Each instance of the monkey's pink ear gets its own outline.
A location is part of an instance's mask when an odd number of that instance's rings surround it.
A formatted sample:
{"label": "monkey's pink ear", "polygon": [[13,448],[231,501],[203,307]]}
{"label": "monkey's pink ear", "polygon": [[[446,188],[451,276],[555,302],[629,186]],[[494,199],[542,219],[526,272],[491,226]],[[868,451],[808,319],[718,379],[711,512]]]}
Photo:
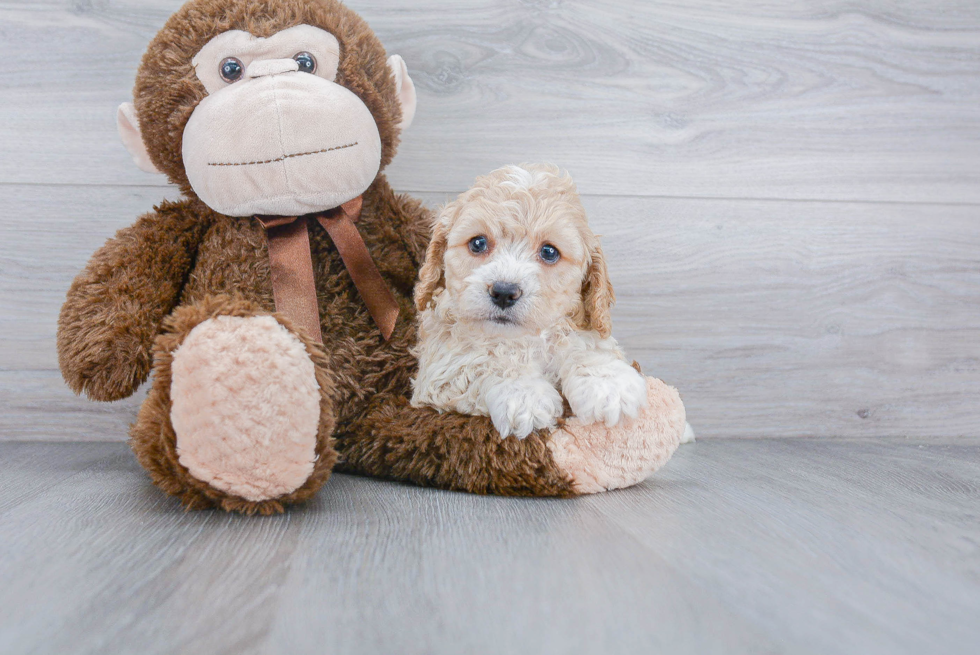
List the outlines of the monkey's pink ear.
{"label": "monkey's pink ear", "polygon": [[398,128],[402,132],[408,128],[412,122],[415,114],[417,101],[415,86],[408,73],[406,64],[400,55],[393,55],[388,58],[387,63],[395,79],[397,97],[401,106],[402,118]]}
{"label": "monkey's pink ear", "polygon": [[161,173],[151,161],[142,139],[135,107],[132,103],[123,103],[117,110],[117,125],[120,138],[136,164],[142,170],[149,173]]}

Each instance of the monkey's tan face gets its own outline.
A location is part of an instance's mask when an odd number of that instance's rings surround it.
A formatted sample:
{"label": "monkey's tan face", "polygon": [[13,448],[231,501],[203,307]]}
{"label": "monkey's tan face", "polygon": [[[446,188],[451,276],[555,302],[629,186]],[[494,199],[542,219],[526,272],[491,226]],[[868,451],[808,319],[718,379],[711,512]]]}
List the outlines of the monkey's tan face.
{"label": "monkey's tan face", "polygon": [[381,139],[370,109],[353,93],[334,81],[340,56],[337,39],[322,29],[304,25],[285,30],[265,40],[240,31],[225,32],[211,40],[193,60],[196,72],[209,94],[195,109],[183,132],[183,160],[189,181],[200,199],[217,212],[233,216],[246,216],[256,214],[299,215],[332,208],[363,193],[377,175],[380,166]]}
{"label": "monkey's tan face", "polygon": [[[225,31],[207,42],[192,59],[195,74],[208,95],[196,105],[183,130],[181,154],[187,179],[200,200],[216,211],[229,216],[271,215],[290,216],[321,211],[339,206],[363,193],[378,175],[382,157],[382,141],[374,115],[361,98],[336,81],[341,47],[332,33],[310,25],[298,25],[263,39],[240,30]],[[119,134],[140,168],[158,173],[146,150],[133,106],[128,103],[119,108]],[[397,128],[404,131],[415,114],[415,90],[402,59],[394,54],[387,62],[403,117]]]}

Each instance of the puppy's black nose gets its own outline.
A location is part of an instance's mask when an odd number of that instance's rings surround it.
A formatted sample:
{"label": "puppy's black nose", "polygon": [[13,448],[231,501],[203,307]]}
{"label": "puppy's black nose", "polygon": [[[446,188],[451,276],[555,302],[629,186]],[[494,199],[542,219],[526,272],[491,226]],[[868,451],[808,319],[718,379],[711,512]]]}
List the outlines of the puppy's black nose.
{"label": "puppy's black nose", "polygon": [[522,294],[522,290],[517,284],[502,282],[494,282],[489,291],[489,294],[493,303],[502,309],[506,309],[515,304]]}

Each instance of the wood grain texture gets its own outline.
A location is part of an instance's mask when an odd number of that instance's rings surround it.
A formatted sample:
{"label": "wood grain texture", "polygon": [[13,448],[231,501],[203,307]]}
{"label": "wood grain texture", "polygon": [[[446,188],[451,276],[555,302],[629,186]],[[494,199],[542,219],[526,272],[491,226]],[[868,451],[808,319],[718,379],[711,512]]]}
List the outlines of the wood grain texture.
{"label": "wood grain texture", "polygon": [[[614,314],[614,333],[647,373],[661,377],[681,389],[692,423],[704,437],[885,436],[980,436],[980,413],[976,391],[980,386],[980,236],[977,207],[932,205],[591,197],[584,198],[593,228],[602,235],[619,301]],[[59,380],[54,342],[57,315],[69,282],[101,242],[165,196],[168,190],[151,187],[47,187],[42,197],[33,186],[5,185],[0,190],[11,214],[0,217],[0,227],[10,236],[0,244],[0,401],[7,409],[0,418],[0,439],[122,440],[135,414],[136,400],[106,406],[75,398]],[[433,207],[448,199],[444,194],[424,194],[423,199]]]}
{"label": "wood grain texture", "polygon": [[[615,332],[647,371],[679,386],[701,436],[951,436],[980,434],[980,315],[977,311],[980,256],[980,4],[950,0],[919,6],[876,0],[749,7],[710,0],[689,3],[432,0],[412,2],[353,1],[391,50],[405,55],[420,92],[420,112],[390,173],[397,189],[414,190],[434,206],[494,166],[520,160],[553,160],[568,168],[579,183],[596,229],[603,234],[619,296]],[[115,135],[115,105],[128,98],[139,55],[180,0],[0,2],[0,53],[8,64],[0,73],[0,208],[0,439],[122,440],[139,399],[103,406],[73,397],[59,380],[54,344],[56,317],[68,283],[101,242],[174,190],[134,168]],[[778,197],[824,199],[817,201],[758,200]],[[37,43],[44,43],[44,64],[38,64]]]}
{"label": "wood grain texture", "polygon": [[[980,202],[980,3],[959,0],[912,4],[893,0],[822,0],[802,4],[668,1],[456,0],[354,0],[349,4],[367,18],[390,51],[403,54],[420,92],[420,109],[391,172],[396,187],[420,192],[463,189],[474,176],[508,162],[551,159],[572,170],[586,193],[674,196],[952,202]],[[137,172],[115,136],[116,105],[129,99],[135,70],[146,43],[181,0],[78,1],[22,0],[0,3],[0,55],[6,63],[0,74],[0,139],[6,146],[0,165],[0,183],[161,184],[159,179]]]}
{"label": "wood grain texture", "polygon": [[633,489],[573,500],[502,499],[442,492],[336,475],[312,502],[283,516],[246,518],[214,512],[186,513],[152,486],[123,444],[0,443],[0,653],[361,653],[686,653],[973,653],[980,637],[980,562],[975,545],[980,538],[980,441],[923,444],[910,441],[718,440],[684,447],[657,477]]}
{"label": "wood grain texture", "polygon": [[[615,254],[609,266],[619,299],[613,331],[646,371],[676,384],[687,404],[690,421],[706,436],[980,436],[980,311],[980,237],[978,208],[910,205],[595,198],[587,202],[596,231],[605,234],[604,247]],[[632,227],[623,229],[624,215]]]}

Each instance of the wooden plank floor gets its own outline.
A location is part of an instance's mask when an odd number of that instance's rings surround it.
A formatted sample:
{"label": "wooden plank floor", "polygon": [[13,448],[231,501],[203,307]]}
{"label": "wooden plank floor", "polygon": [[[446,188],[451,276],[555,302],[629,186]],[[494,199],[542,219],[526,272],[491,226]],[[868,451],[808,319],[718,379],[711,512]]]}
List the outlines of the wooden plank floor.
{"label": "wooden plank floor", "polygon": [[280,517],[250,518],[210,511],[186,513],[149,483],[124,444],[0,443],[0,652],[5,653],[412,653],[863,653],[976,653],[980,636],[980,441],[796,440],[715,440],[684,447],[658,476],[633,489],[572,500],[531,500],[477,497],[339,475],[331,479],[312,502]]}

